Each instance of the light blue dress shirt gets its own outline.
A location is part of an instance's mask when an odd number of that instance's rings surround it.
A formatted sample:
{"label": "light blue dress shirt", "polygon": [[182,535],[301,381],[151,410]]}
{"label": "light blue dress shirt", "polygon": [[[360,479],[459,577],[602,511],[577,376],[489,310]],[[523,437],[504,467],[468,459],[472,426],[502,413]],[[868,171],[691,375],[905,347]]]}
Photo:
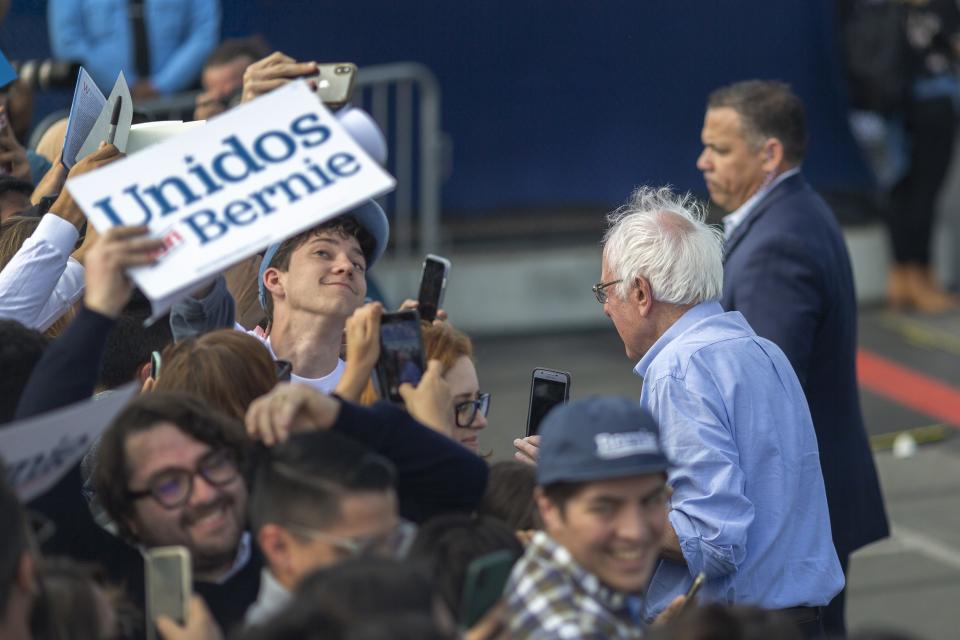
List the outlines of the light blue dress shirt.
{"label": "light blue dress shirt", "polygon": [[677,534],[687,566],[661,559],[648,587],[644,615],[649,621],[677,596],[686,592],[697,572],[704,571],[708,579],[700,592],[700,600],[753,604],[772,609],[826,605],[843,587],[844,579],[833,543],[815,432],[801,386],[785,354],[773,343],[756,335],[740,312],[726,312],[714,300],[694,306],[662,335],[636,366],[635,372],[644,379],[640,402],[659,422],[663,448],[678,466],[668,474],[673,491],[669,520]]}
{"label": "light blue dress shirt", "polygon": [[[48,21],[50,41],[54,57],[80,61],[106,95],[112,87],[121,68],[130,86],[138,80],[134,64],[133,40],[128,10],[128,0],[50,0],[48,7]],[[197,78],[206,58],[219,41],[220,7],[218,0],[145,0],[144,5],[149,45],[153,84],[161,94],[168,94],[188,88]]]}

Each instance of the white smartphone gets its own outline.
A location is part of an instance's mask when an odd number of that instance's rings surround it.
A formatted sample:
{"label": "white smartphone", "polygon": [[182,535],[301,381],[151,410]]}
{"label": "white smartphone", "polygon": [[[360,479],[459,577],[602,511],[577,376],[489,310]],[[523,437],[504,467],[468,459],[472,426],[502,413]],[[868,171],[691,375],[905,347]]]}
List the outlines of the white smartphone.
{"label": "white smartphone", "polygon": [[191,559],[189,550],[184,546],[154,547],[145,552],[146,614],[147,640],[154,640],[158,637],[155,628],[155,620],[160,615],[166,615],[180,624],[185,624],[188,602],[192,589]]}
{"label": "white smartphone", "polygon": [[437,312],[442,306],[447,280],[452,263],[446,258],[431,254],[427,254],[423,263],[418,302],[418,309],[421,319],[431,322],[436,318]]}

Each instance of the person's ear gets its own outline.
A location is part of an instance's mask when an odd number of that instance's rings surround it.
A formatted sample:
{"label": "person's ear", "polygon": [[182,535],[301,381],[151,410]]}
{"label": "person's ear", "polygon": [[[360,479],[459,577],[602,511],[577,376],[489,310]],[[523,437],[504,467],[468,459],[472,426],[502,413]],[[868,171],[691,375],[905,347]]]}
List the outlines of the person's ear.
{"label": "person's ear", "polygon": [[263,277],[264,285],[270,295],[271,294],[281,297],[285,294],[282,282],[280,277],[282,272],[278,269],[274,267],[270,267],[265,270]]}
{"label": "person's ear", "polygon": [[548,533],[557,529],[563,525],[564,521],[562,508],[555,504],[546,496],[541,487],[535,487],[534,492],[534,500],[537,506],[544,528]]}
{"label": "person's ear", "polygon": [[782,142],[776,138],[769,138],[764,142],[763,149],[763,158],[762,169],[766,172],[773,172],[780,166],[784,159],[784,150]]}
{"label": "person's ear", "polygon": [[257,541],[265,557],[270,568],[278,578],[282,578],[293,573],[291,553],[291,547],[289,543],[289,535],[281,526],[271,523],[266,523],[257,533]]}
{"label": "person's ear", "polygon": [[36,595],[38,588],[36,572],[36,564],[32,553],[28,550],[22,551],[17,565],[17,569],[15,577],[15,582],[18,588],[25,593]]}
{"label": "person's ear", "polygon": [[651,312],[653,300],[652,289],[649,280],[643,277],[637,277],[633,289],[633,298],[638,308],[639,312],[642,317],[646,317]]}
{"label": "person's ear", "polygon": [[145,382],[151,377],[151,371],[152,367],[151,362],[147,361],[139,366],[136,378],[142,387]]}

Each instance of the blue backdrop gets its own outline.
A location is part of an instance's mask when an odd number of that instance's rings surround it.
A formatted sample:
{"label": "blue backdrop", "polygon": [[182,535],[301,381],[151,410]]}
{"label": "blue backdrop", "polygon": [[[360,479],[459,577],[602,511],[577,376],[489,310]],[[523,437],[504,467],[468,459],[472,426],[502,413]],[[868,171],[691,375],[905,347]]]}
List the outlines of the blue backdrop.
{"label": "blue backdrop", "polygon": [[[856,190],[869,186],[869,175],[848,130],[842,79],[835,52],[831,0],[487,0],[483,2],[370,0],[327,1],[261,0],[224,0],[224,37],[260,33],[275,47],[299,59],[353,60],[361,66],[403,60],[421,61],[437,74],[443,93],[443,127],[453,140],[453,172],[444,186],[445,211],[469,215],[501,208],[567,206],[609,206],[622,201],[634,185],[666,183],[703,193],[702,181],[695,168],[705,98],[713,87],[744,78],[777,78],[790,82],[807,105],[811,142],[806,174],[823,190]],[[0,43],[11,58],[48,56],[44,1],[18,0],[0,31]],[[69,99],[65,93],[52,99],[62,104]]]}

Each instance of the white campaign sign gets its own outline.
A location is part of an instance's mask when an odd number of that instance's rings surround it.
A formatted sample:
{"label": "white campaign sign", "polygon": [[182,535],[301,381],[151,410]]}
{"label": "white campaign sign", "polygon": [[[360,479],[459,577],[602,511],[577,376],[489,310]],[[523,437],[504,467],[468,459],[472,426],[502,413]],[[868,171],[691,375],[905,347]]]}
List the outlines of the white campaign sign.
{"label": "white campaign sign", "polygon": [[148,224],[152,236],[163,238],[166,249],[155,266],[131,270],[131,277],[152,302],[154,317],[161,315],[203,281],[248,256],[337,215],[366,200],[391,190],[396,182],[365,153],[301,80],[236,108],[192,130],[101,169],[70,180],[66,186],[99,233],[119,224]]}
{"label": "white campaign sign", "polygon": [[140,387],[131,383],[99,399],[93,399],[4,426],[0,431],[0,453],[6,468],[9,486],[16,492],[20,500],[25,503],[44,493],[80,460],[89,448],[123,408],[136,394]]}

